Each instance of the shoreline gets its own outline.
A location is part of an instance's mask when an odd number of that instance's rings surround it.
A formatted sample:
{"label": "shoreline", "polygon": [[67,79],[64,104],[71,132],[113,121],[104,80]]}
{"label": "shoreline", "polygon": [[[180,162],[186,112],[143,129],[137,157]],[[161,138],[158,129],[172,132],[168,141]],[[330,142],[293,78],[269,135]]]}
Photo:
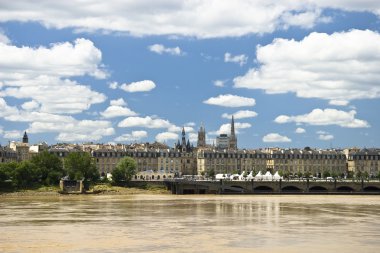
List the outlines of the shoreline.
{"label": "shoreline", "polygon": [[125,187],[102,185],[95,185],[91,190],[87,192],[82,194],[78,193],[59,193],[60,189],[57,187],[44,187],[37,189],[29,190],[31,189],[8,192],[0,192],[0,198],[5,197],[42,197],[47,196],[51,197],[68,196],[90,196],[113,195],[167,195],[172,193],[162,188],[153,187],[146,189],[139,188],[135,187]]}

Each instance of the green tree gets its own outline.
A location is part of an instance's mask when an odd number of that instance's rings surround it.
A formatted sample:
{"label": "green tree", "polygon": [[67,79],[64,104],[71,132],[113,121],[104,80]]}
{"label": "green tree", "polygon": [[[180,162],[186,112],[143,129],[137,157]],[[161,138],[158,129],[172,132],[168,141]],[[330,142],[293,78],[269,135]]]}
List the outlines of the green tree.
{"label": "green tree", "polygon": [[359,179],[363,177],[363,173],[359,170],[356,172],[356,176],[355,174],[356,178],[358,178]]}
{"label": "green tree", "polygon": [[0,181],[3,181],[8,180],[13,178],[13,176],[14,172],[18,165],[19,164],[15,162],[11,162],[9,163],[0,163]]}
{"label": "green tree", "polygon": [[29,161],[24,161],[20,163],[19,163],[15,170],[13,174],[13,180],[17,187],[21,188],[25,188],[30,187],[38,183],[41,177],[41,175],[40,171],[37,166],[32,163]]}
{"label": "green tree", "polygon": [[55,155],[50,153],[46,151],[45,151],[33,157],[32,156],[31,162],[37,166],[40,169],[41,173],[41,182],[46,185],[49,185],[58,184],[60,179],[64,176],[64,172],[61,160]]}
{"label": "green tree", "polygon": [[124,181],[127,182],[131,180],[132,178],[136,173],[136,169],[137,165],[135,160],[133,158],[129,157],[125,157],[121,159],[113,170],[112,173],[112,179],[115,183],[119,183]]}
{"label": "green tree", "polygon": [[210,170],[209,169],[207,174],[209,175],[207,176],[213,179],[215,176],[215,171],[212,167]]}
{"label": "green tree", "polygon": [[330,172],[326,170],[326,171],[323,172],[323,178],[326,178],[331,176]]}
{"label": "green tree", "polygon": [[64,161],[64,166],[67,173],[71,179],[73,179],[78,180],[83,179],[87,181],[96,181],[98,180],[100,176],[95,164],[94,160],[92,158],[89,153],[81,152],[70,152]]}

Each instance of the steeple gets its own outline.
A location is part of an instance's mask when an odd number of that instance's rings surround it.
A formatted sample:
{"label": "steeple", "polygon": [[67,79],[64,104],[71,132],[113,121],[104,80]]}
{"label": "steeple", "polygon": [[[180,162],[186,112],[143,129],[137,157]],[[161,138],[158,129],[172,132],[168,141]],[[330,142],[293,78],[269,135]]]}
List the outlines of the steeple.
{"label": "steeple", "polygon": [[28,143],[28,136],[25,130],[22,141],[24,143]]}
{"label": "steeple", "polygon": [[236,150],[237,148],[237,139],[235,133],[234,118],[232,114],[231,125],[231,131],[229,139],[229,149]]}
{"label": "steeple", "polygon": [[203,123],[201,123],[201,126],[199,131],[198,132],[198,138],[197,147],[205,147],[206,145],[205,133],[205,129],[203,125]]}
{"label": "steeple", "polygon": [[185,150],[186,152],[186,135],[184,127],[183,126],[182,133],[182,142],[181,144],[183,153]]}

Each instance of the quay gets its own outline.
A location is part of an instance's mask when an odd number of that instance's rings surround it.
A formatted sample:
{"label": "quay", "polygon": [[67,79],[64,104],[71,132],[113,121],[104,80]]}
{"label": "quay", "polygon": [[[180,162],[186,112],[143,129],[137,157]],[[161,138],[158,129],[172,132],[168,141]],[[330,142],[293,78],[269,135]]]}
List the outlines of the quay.
{"label": "quay", "polygon": [[293,180],[263,181],[257,181],[253,180],[247,181],[211,180],[200,180],[178,179],[166,179],[163,182],[167,189],[171,191],[172,194],[357,194],[355,195],[369,194],[373,195],[380,194],[380,181],[367,181],[363,180],[357,181],[351,181],[347,180],[343,181],[333,180],[329,181],[325,180]]}

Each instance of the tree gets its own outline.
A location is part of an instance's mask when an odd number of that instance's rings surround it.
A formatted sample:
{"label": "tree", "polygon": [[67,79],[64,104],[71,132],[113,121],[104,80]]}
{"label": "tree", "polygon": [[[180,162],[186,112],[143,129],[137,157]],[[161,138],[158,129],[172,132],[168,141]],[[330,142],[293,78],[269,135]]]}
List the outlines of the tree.
{"label": "tree", "polygon": [[55,155],[50,153],[46,151],[45,151],[33,157],[32,156],[31,162],[39,168],[41,172],[41,182],[46,185],[58,184],[60,179],[64,176],[64,172],[61,160]]}
{"label": "tree", "polygon": [[13,180],[17,187],[22,188],[24,188],[32,186],[39,182],[40,177],[41,179],[41,174],[39,169],[38,169],[36,165],[35,165],[29,161],[24,161],[20,163],[19,163],[15,170],[13,174]]}
{"label": "tree", "polygon": [[64,166],[67,173],[71,179],[80,180],[82,179],[92,181],[96,181],[98,180],[100,176],[95,164],[94,160],[91,158],[90,154],[83,152],[70,152],[64,161]]}
{"label": "tree", "polygon": [[214,169],[210,169],[208,172],[208,177],[212,178],[212,180],[215,176],[215,170]]}
{"label": "tree", "polygon": [[112,174],[112,179],[115,183],[119,183],[124,181],[127,182],[131,180],[132,178],[136,173],[136,166],[137,168],[136,162],[133,158],[129,157],[124,157],[118,162],[117,166],[113,169]]}
{"label": "tree", "polygon": [[13,178],[13,176],[14,172],[18,165],[19,164],[15,162],[11,162],[9,163],[0,163],[0,181],[3,181],[8,180]]}
{"label": "tree", "polygon": [[331,175],[329,171],[324,171],[323,174],[323,178],[331,177],[329,176]]}
{"label": "tree", "polygon": [[357,177],[355,178],[360,178],[358,179],[362,178],[363,174],[359,169],[358,171],[357,171],[355,176]]}

